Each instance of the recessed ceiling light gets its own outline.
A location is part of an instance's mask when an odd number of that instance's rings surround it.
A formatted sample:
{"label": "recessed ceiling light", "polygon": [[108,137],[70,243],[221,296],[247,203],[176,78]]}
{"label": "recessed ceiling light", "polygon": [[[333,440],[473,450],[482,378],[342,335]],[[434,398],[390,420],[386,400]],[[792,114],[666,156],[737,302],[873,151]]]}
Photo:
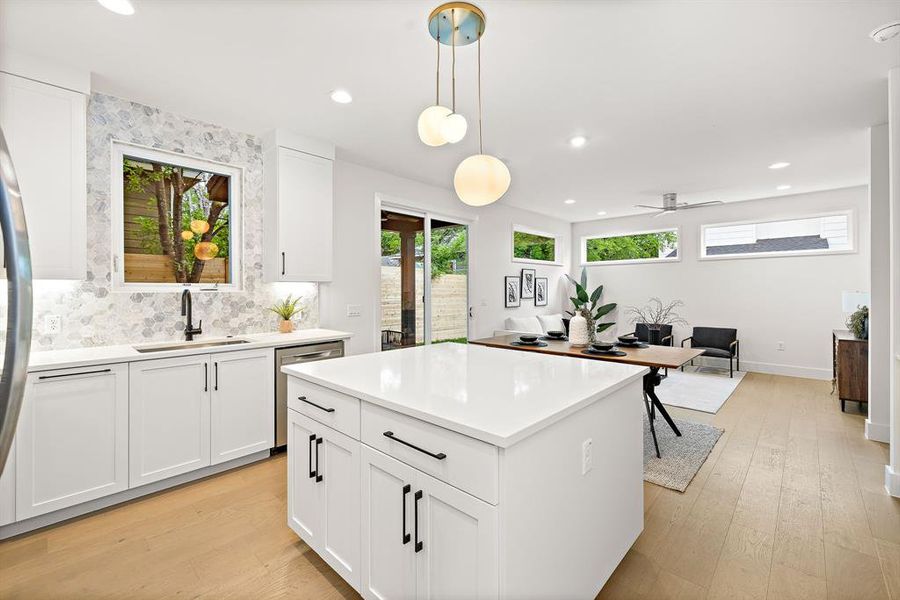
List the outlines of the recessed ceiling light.
{"label": "recessed ceiling light", "polygon": [[770,164],[768,168],[773,170],[777,169],[781,169],[790,166],[791,163],[787,162],[776,162],[771,164]]}
{"label": "recessed ceiling light", "polygon": [[100,5],[109,10],[117,14],[124,15],[134,15],[135,10],[130,0],[97,0]]}
{"label": "recessed ceiling light", "polygon": [[575,203],[576,201],[573,199],[567,199],[563,201],[565,202],[563,203],[570,205]]}
{"label": "recessed ceiling light", "polygon": [[343,104],[347,104],[352,102],[352,98],[351,94],[347,91],[342,89],[335,89],[329,94],[332,100],[337,103]]}
{"label": "recessed ceiling light", "polygon": [[900,34],[900,21],[895,21],[893,22],[887,23],[877,28],[870,33],[870,37],[877,43],[883,43]]}
{"label": "recessed ceiling light", "polygon": [[789,190],[792,186],[787,184],[783,184],[776,187],[776,190],[781,191]]}
{"label": "recessed ceiling light", "polygon": [[605,211],[598,211],[596,214],[599,216],[604,216],[608,213]]}
{"label": "recessed ceiling light", "polygon": [[577,135],[570,138],[569,143],[573,148],[581,148],[585,146],[587,142],[587,138],[582,135]]}

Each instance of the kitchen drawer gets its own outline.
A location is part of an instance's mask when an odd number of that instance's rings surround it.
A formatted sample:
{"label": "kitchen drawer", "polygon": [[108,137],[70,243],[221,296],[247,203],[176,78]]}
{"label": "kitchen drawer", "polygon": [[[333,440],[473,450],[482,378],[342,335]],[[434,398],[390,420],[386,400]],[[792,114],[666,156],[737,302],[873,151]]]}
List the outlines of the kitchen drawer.
{"label": "kitchen drawer", "polygon": [[[497,447],[435,425],[368,403],[363,403],[361,411],[361,441],[369,446],[398,459],[436,478],[492,504],[498,504],[499,451]],[[385,432],[390,432],[392,437],[385,436]]]}
{"label": "kitchen drawer", "polygon": [[289,375],[288,380],[288,407],[318,422],[326,425],[356,440],[360,440],[360,401],[356,398],[303,380]]}

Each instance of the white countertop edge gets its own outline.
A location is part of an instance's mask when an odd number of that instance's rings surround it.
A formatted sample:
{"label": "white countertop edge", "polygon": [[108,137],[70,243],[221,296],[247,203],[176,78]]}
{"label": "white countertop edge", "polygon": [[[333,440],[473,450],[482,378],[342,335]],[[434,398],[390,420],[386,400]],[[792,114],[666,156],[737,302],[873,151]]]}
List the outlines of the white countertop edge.
{"label": "white countertop edge", "polygon": [[[229,336],[234,339],[246,339],[249,343],[200,348],[188,348],[174,350],[142,353],[135,350],[134,346],[164,345],[168,343],[177,344],[183,340],[153,342],[152,341],[131,345],[98,346],[34,352],[29,355],[28,373],[127,362],[133,362],[205,354],[213,354],[265,348],[274,348],[350,339],[353,334],[348,332],[319,328],[297,330],[286,334],[275,332]],[[209,338],[205,341],[202,336],[196,342],[220,340],[225,338]]]}
{"label": "white countertop edge", "polygon": [[507,448],[543,429],[582,409],[596,401],[608,396],[635,381],[640,379],[650,371],[647,367],[640,367],[640,370],[617,383],[541,419],[524,428],[506,436],[502,436],[481,430],[420,410],[401,404],[394,403],[315,376],[293,370],[291,365],[280,368],[283,373],[360,399],[367,402],[389,409],[502,448]]}

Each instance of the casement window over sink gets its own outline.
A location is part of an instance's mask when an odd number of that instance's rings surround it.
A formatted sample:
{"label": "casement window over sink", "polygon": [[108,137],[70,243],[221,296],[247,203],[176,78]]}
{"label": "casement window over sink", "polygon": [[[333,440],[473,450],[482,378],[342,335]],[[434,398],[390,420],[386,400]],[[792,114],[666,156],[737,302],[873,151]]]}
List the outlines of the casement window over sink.
{"label": "casement window over sink", "polygon": [[113,289],[124,291],[168,291],[187,288],[233,291],[241,288],[241,208],[243,168],[166,151],[113,141],[112,152],[112,233]]}

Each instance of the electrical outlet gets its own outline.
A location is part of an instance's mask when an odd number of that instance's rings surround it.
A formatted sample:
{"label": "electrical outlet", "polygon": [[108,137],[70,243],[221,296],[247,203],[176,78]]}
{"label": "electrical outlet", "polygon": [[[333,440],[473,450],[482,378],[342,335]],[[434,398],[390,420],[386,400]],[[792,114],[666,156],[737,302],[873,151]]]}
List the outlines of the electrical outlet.
{"label": "electrical outlet", "polygon": [[44,333],[48,335],[54,335],[58,334],[61,330],[61,315],[46,315],[44,321]]}
{"label": "electrical outlet", "polygon": [[362,312],[362,305],[347,304],[347,317],[360,317]]}
{"label": "electrical outlet", "polygon": [[582,444],[582,475],[587,474],[592,468],[592,438],[587,438]]}
{"label": "electrical outlet", "polygon": [[779,341],[778,343],[777,341],[777,351],[784,351],[785,349],[785,344],[783,341]]}

